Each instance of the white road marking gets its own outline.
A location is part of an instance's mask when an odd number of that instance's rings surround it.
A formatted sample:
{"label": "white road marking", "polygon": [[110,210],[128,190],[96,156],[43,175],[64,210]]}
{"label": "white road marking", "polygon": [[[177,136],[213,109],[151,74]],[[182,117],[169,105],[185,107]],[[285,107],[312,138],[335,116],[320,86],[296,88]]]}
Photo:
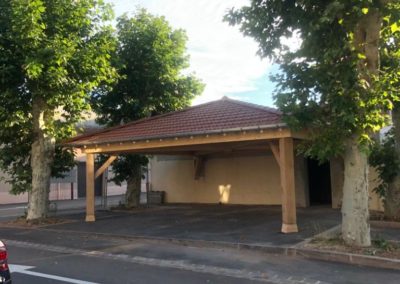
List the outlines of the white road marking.
{"label": "white road marking", "polygon": [[9,264],[10,269],[11,273],[19,273],[33,276],[45,278],[54,280],[63,281],[68,283],[83,284],[97,284],[99,283],[85,281],[71,278],[64,277],[53,275],[42,273],[31,271],[28,270],[32,269],[36,267],[31,266],[17,265]]}

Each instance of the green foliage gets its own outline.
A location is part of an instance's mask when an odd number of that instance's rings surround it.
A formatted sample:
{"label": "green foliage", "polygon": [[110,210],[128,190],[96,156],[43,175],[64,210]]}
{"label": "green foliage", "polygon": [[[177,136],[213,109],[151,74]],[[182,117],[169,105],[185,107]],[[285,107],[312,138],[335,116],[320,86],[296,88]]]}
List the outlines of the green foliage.
{"label": "green foliage", "polygon": [[[100,0],[63,1],[59,0],[0,0],[0,94],[1,98],[0,113],[0,169],[8,174],[7,182],[11,183],[13,193],[19,193],[30,189],[31,179],[30,150],[35,137],[33,137],[32,102],[39,99],[44,102],[41,111],[53,118],[46,121],[42,128],[46,135],[52,137],[56,142],[75,135],[75,124],[81,119],[84,112],[89,110],[88,94],[99,85],[112,82],[116,74],[110,63],[111,52],[116,48],[112,28],[103,22],[112,19],[112,10]],[[58,177],[72,165],[72,151],[57,147],[55,153],[55,163],[51,173]]]}
{"label": "green foliage", "polygon": [[377,238],[379,239],[372,240],[373,247],[374,247],[383,251],[388,252],[397,250],[399,247],[396,243],[392,242],[391,242],[382,238]]}
{"label": "green foliage", "polygon": [[[117,160],[113,163],[113,171],[115,174],[111,181],[115,182],[118,185],[120,185],[133,175],[134,169],[142,168],[142,169],[147,166],[148,160],[149,159],[145,156],[139,155],[120,155]],[[143,174],[142,177],[143,179]]]}
{"label": "green foliage", "polygon": [[[394,88],[392,82],[399,79],[399,69],[397,65],[383,63],[378,77],[365,71],[361,75],[360,68],[365,68],[366,55],[358,53],[354,45],[354,32],[360,19],[369,13],[377,11],[383,19],[381,30],[380,53],[387,61],[394,60],[394,56],[398,58],[399,44],[392,38],[397,37],[400,13],[399,1],[389,1],[388,5],[380,1],[359,0],[355,1],[340,0],[322,1],[315,0],[303,1],[253,0],[250,5],[237,10],[233,9],[227,14],[225,20],[234,25],[238,25],[244,34],[253,38],[259,43],[259,56],[269,58],[280,64],[280,73],[272,78],[277,84],[275,95],[276,104],[284,113],[284,119],[292,129],[309,129],[312,140],[304,144],[301,149],[305,154],[323,160],[343,153],[346,141],[355,135],[363,146],[370,144],[370,134],[379,130],[389,122],[389,112],[394,102],[399,100],[399,90]],[[299,48],[295,50],[285,43],[285,39],[295,35],[299,37]],[[367,73],[370,80],[365,79]]]}
{"label": "green foliage", "polygon": [[384,199],[386,195],[386,191],[388,190],[388,186],[394,179],[397,175],[400,170],[400,157],[396,154],[394,134],[392,129],[391,129],[381,143],[375,143],[370,154],[369,161],[372,166],[376,168],[379,177],[381,182],[374,190],[380,197]]}
{"label": "green foliage", "polygon": [[[389,188],[389,184],[393,182],[395,178],[400,172],[400,157],[396,144],[400,145],[399,137],[396,137],[395,132],[399,133],[400,122],[396,121],[400,108],[399,96],[400,92],[400,34],[397,21],[392,24],[389,18],[384,18],[384,21],[387,23],[382,31],[383,37],[390,39],[382,42],[381,55],[381,62],[382,70],[377,87],[388,93],[388,97],[392,97],[394,101],[388,101],[392,104],[391,108],[393,125],[391,130],[386,135],[382,142],[373,144],[369,160],[370,164],[376,168],[380,179],[382,183],[374,189],[383,200]],[[397,9],[400,10],[399,5],[397,3]]]}
{"label": "green foliage", "polygon": [[[102,90],[92,94],[92,105],[98,116],[97,122],[104,125],[112,126],[163,113],[176,110],[188,106],[193,98],[202,92],[204,85],[192,74],[184,75],[183,72],[189,65],[186,49],[187,36],[183,30],[173,30],[164,17],[157,17],[150,14],[145,9],[140,9],[133,18],[129,18],[125,15],[117,19],[117,36],[119,45],[113,57],[113,63],[120,76],[119,80],[114,85],[112,90]],[[121,155],[113,164],[115,174],[114,181],[118,183],[127,180],[137,166],[147,164],[147,158],[133,155]]]}

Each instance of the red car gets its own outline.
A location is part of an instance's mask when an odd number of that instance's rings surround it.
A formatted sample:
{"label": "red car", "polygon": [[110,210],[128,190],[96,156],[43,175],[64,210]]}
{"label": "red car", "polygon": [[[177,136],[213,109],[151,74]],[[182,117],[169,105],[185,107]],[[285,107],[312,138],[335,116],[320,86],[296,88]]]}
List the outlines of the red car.
{"label": "red car", "polygon": [[7,254],[7,250],[5,245],[1,240],[0,242],[0,283],[3,284],[11,284],[11,278],[9,269],[7,261],[8,256]]}

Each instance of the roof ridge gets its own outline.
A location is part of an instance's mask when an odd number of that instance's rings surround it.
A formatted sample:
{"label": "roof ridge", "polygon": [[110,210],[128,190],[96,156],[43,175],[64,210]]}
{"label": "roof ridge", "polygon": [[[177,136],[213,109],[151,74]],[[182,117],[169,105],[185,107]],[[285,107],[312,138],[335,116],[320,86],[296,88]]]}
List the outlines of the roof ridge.
{"label": "roof ridge", "polygon": [[272,112],[276,114],[280,115],[283,113],[278,109],[261,105],[243,101],[233,99],[226,96],[225,96],[221,99],[244,106],[260,109],[260,110]]}

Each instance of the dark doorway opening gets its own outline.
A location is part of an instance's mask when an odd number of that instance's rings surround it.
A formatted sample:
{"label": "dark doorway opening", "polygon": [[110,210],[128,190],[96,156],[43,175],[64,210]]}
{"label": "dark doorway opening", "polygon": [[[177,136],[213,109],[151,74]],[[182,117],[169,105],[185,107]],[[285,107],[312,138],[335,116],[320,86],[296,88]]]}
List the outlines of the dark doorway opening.
{"label": "dark doorway opening", "polygon": [[332,203],[331,183],[330,172],[330,164],[331,163],[327,162],[320,164],[318,160],[308,159],[308,173],[309,187],[310,205],[331,205]]}
{"label": "dark doorway opening", "polygon": [[[86,196],[86,162],[78,162],[78,176],[77,180],[78,184],[78,198],[85,198]],[[95,179],[95,196],[102,196],[102,182],[103,180],[102,175]],[[100,166],[96,164],[94,169],[98,169]]]}

